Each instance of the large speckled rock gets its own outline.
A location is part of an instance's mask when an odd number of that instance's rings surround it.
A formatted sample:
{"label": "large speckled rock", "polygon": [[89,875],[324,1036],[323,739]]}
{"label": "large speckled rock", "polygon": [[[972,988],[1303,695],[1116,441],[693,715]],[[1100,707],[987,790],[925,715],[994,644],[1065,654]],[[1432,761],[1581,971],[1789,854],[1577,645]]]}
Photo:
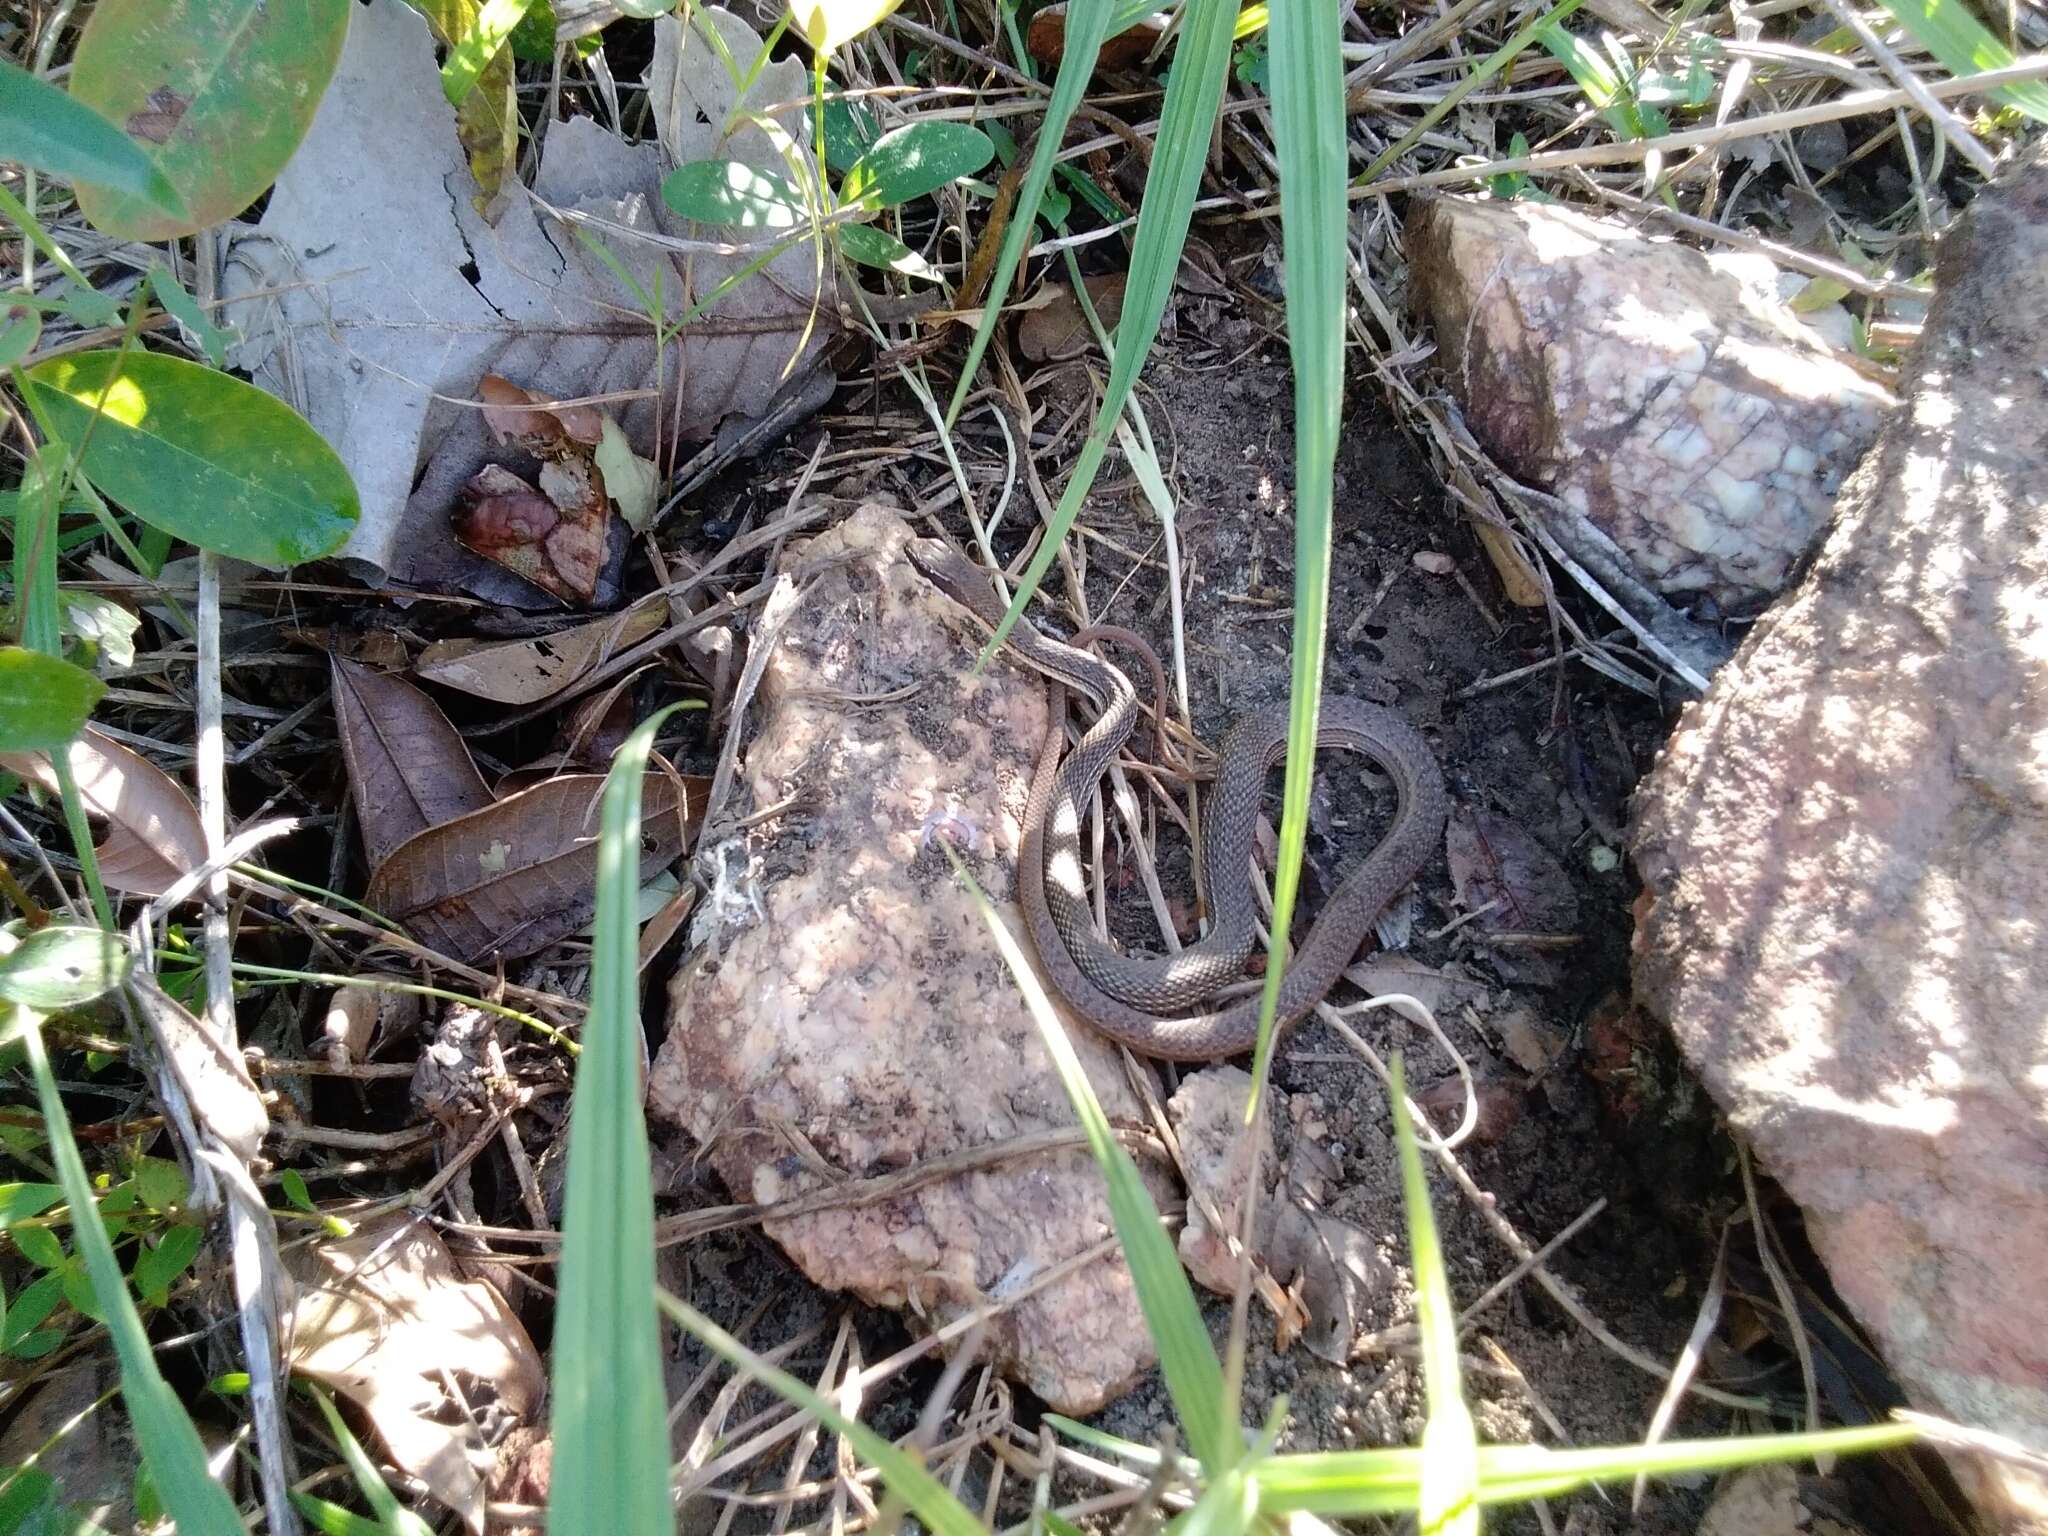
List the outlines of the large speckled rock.
{"label": "large speckled rock", "polygon": [[[696,1136],[736,1195],[765,1203],[793,1198],[824,1182],[795,1149],[806,1146],[844,1174],[875,1176],[970,1148],[1075,1123],[1036,1028],[980,914],[931,834],[943,827],[1023,944],[1021,923],[1008,900],[1029,774],[1048,720],[1039,678],[1004,660],[970,676],[983,633],[903,559],[910,530],[892,511],[869,506],[805,547],[788,566],[803,594],[763,674],[760,725],[746,751],[744,777],[756,806],[796,802],[757,833],[760,916],[685,965],[672,986],[670,1031],[650,1077],[650,1109]],[[1100,1241],[1111,1229],[1100,1175],[1084,1149],[1011,1160],[877,1204],[765,1224],[812,1280],[938,1324],[1012,1292]],[[990,1325],[989,1344],[1006,1369],[1057,1409],[1091,1412],[1149,1367],[1154,1357],[1126,1267],[1115,1257],[1096,1261],[1012,1307]],[[1099,1038],[1075,1026],[1072,1038],[1108,1115],[1131,1124],[1143,1115],[1116,1056]]]}
{"label": "large speckled rock", "polygon": [[1779,592],[1827,523],[1836,487],[1874,438],[1892,401],[1775,299],[1775,269],[1760,257],[1703,253],[1554,206],[1444,196],[1419,203],[1405,237],[1413,298],[1432,323],[1441,364],[1474,432],[1512,473],[1555,494],[1617,544],[1652,588],[1680,601],[1705,593],[1727,609],[1753,608]]}
{"label": "large speckled rock", "polygon": [[[1917,1406],[2048,1448],[2048,908],[2048,139],[1977,200],[1940,249],[1938,293],[1912,362],[1901,410],[1841,493],[1838,520],[1806,583],[1759,625],[1682,725],[1639,795],[1635,855],[1646,886],[1635,961],[1639,993],[1669,1024],[1730,1120],[1799,1203],[1836,1287],[1874,1337]],[[2026,1468],[1957,1461],[1995,1530],[2048,1533],[2048,1482]]]}

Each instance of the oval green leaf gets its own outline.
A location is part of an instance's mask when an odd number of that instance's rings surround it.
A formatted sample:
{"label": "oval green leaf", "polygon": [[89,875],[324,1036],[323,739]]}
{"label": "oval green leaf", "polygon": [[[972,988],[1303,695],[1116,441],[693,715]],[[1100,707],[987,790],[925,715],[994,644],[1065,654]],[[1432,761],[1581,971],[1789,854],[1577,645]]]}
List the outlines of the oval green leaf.
{"label": "oval green leaf", "polygon": [[184,236],[240,213],[272,183],[301,141],[336,66],[352,9],[349,0],[99,0],[80,38],[70,79],[72,96],[118,126],[182,199],[187,215],[172,217],[146,199],[115,187],[81,181],[77,189],[81,208],[97,228],[123,238],[152,241]]}
{"label": "oval green leaf", "polygon": [[0,957],[0,999],[43,1012],[82,1005],[118,987],[127,977],[132,957],[125,943],[114,933],[83,926],[51,925],[19,938],[12,949]]}
{"label": "oval green leaf", "polygon": [[0,752],[43,751],[59,748],[75,737],[106,688],[94,675],[60,658],[14,646],[0,647]]}
{"label": "oval green leaf", "polygon": [[70,95],[5,60],[0,60],[0,160],[31,167],[79,184],[89,182],[130,197],[168,217],[181,217],[185,211],[182,200],[160,169],[143,150],[104,117]]}
{"label": "oval green leaf", "polygon": [[53,434],[69,444],[84,444],[83,467],[92,484],[146,522],[205,549],[277,570],[331,553],[346,539],[360,515],[357,493],[345,466],[313,428],[281,401],[254,386],[182,359],[152,353],[99,351],[52,359],[25,374],[36,405]]}
{"label": "oval green leaf", "polygon": [[663,200],[677,214],[696,221],[755,230],[789,229],[800,224],[805,217],[802,195],[786,177],[736,160],[702,160],[685,163],[663,180],[661,189]]}
{"label": "oval green leaf", "polygon": [[12,305],[0,309],[0,368],[10,368],[22,361],[34,349],[40,336],[40,316],[35,310],[24,305]]}
{"label": "oval green leaf", "polygon": [[849,170],[841,189],[841,201],[879,208],[899,205],[930,193],[960,177],[976,173],[994,157],[994,146],[987,135],[968,124],[927,120],[884,134]]}
{"label": "oval green leaf", "polygon": [[941,281],[941,274],[920,255],[891,234],[872,225],[855,223],[841,226],[837,232],[840,249],[851,260],[864,265],[930,281]]}

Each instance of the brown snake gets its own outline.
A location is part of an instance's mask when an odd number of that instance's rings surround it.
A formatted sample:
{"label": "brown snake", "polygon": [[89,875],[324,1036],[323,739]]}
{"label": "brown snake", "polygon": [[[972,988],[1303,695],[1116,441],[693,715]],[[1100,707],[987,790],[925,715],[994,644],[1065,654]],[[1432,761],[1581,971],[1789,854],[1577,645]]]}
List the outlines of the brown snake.
{"label": "brown snake", "polygon": [[[1256,993],[1208,1011],[1186,1012],[1239,974],[1256,941],[1250,858],[1266,773],[1284,756],[1289,721],[1285,705],[1258,709],[1235,722],[1223,741],[1202,854],[1217,922],[1209,935],[1178,956],[1120,955],[1094,933],[1082,887],[1079,838],[1082,809],[1136,722],[1136,693],[1119,669],[1020,623],[1006,639],[1011,649],[1051,681],[1052,722],[1035,769],[1027,803],[1018,870],[1019,899],[1043,970],[1056,991],[1091,1026],[1143,1054],[1175,1060],[1209,1060],[1242,1053],[1255,1042],[1261,998]],[[1275,1027],[1290,1025],[1322,999],[1351,961],[1383,907],[1429,859],[1441,837],[1448,808],[1441,774],[1427,743],[1411,726],[1386,709],[1343,696],[1323,700],[1317,746],[1351,748],[1375,760],[1395,781],[1399,805],[1387,834],[1333,892],[1282,977]],[[983,572],[938,540],[916,539],[907,550],[915,567],[993,630],[1005,611]],[[1087,693],[1102,711],[1070,756],[1062,756],[1065,686]]]}

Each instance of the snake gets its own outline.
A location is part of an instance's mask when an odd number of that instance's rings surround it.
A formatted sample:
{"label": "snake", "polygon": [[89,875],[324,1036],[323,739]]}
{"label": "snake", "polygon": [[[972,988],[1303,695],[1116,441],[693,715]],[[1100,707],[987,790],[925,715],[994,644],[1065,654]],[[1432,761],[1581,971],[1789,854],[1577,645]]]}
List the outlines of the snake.
{"label": "snake", "polygon": [[[1121,954],[1093,931],[1081,871],[1080,832],[1083,808],[1131,732],[1138,714],[1136,691],[1117,667],[1020,622],[1006,636],[1009,649],[1048,680],[1051,714],[1027,798],[1016,876],[1019,905],[1046,979],[1074,1013],[1093,1029],[1143,1055],[1174,1061],[1213,1061],[1248,1051],[1256,1041],[1262,997],[1257,994],[1202,1007],[1222,985],[1239,978],[1255,943],[1257,911],[1250,862],[1266,775],[1285,756],[1290,712],[1281,704],[1241,714],[1223,738],[1203,842],[1203,864],[1215,920],[1209,935],[1177,956]],[[1281,976],[1275,1030],[1293,1024],[1326,996],[1355,956],[1381,910],[1427,864],[1443,834],[1448,807],[1442,772],[1421,733],[1389,709],[1343,695],[1320,702],[1317,747],[1353,749],[1377,763],[1397,788],[1397,809],[1387,832],[1330,896]],[[906,546],[911,565],[988,629],[998,630],[1007,608],[983,571],[941,540],[918,537]],[[1071,753],[1065,753],[1065,689],[1088,695],[1099,713]]]}

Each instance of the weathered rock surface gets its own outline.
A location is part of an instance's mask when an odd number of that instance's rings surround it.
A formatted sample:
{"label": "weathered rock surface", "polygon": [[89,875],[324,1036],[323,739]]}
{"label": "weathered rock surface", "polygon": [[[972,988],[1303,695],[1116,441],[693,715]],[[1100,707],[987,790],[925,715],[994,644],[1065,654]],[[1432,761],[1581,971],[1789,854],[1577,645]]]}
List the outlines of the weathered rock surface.
{"label": "weathered rock surface", "polygon": [[[1255,1290],[1275,1314],[1277,1335],[1283,1350],[1298,1336],[1312,1352],[1337,1364],[1347,1363],[1366,1302],[1387,1292],[1392,1278],[1367,1233],[1320,1210],[1340,1172],[1332,1158],[1309,1138],[1297,1135],[1285,1168],[1276,1159],[1271,1127],[1285,1111],[1285,1097],[1275,1090],[1261,1148],[1259,1198],[1254,1213],[1251,1247],[1260,1272],[1254,1275]],[[1250,1165],[1251,1133],[1244,1120],[1251,1093],[1251,1075],[1234,1066],[1213,1066],[1185,1077],[1166,1109],[1180,1147],[1190,1198],[1177,1250],[1192,1279],[1218,1294],[1234,1295],[1239,1271],[1231,1236],[1241,1230]]]}
{"label": "weathered rock surface", "polygon": [[[1939,293],[1911,365],[1903,408],[1840,494],[1838,520],[1807,582],[1760,624],[1682,726],[1640,793],[1635,853],[1646,887],[1635,968],[1640,996],[1666,1019],[1732,1122],[1799,1203],[1833,1279],[1920,1407],[2048,1449],[2048,859],[2048,140],[1974,204],[1941,247]],[[1958,1470],[2001,1529],[2048,1531],[2048,1485],[2016,1468],[1958,1461]]]}
{"label": "weathered rock surface", "polygon": [[[933,835],[943,828],[993,897],[1010,891],[1029,775],[1048,717],[1038,677],[1002,659],[970,676],[983,633],[902,558],[911,530],[889,510],[869,506],[808,545],[789,566],[802,595],[766,667],[743,775],[756,806],[796,802],[757,832],[760,917],[684,967],[671,988],[671,1027],[649,1081],[651,1111],[688,1129],[738,1196],[767,1203],[792,1198],[826,1183],[811,1154],[835,1171],[863,1177],[1075,1122],[1014,979]],[[1085,1150],[1073,1149],[998,1163],[882,1203],[767,1223],[767,1230],[816,1283],[941,1323],[1019,1290],[1110,1233],[1101,1177]],[[1154,1358],[1127,1270],[1119,1257],[1094,1261],[1007,1309],[989,1325],[988,1345],[1009,1372],[1058,1409],[1091,1412],[1131,1382]],[[1072,1039],[1110,1118],[1133,1123],[1142,1110],[1110,1048],[1078,1026]],[[1024,944],[1012,904],[997,907]]]}
{"label": "weathered rock surface", "polygon": [[1753,607],[1779,592],[1828,521],[1834,491],[1875,436],[1892,401],[1776,299],[1776,269],[1760,257],[1703,253],[1551,205],[1441,197],[1417,205],[1406,239],[1414,300],[1431,321],[1445,371],[1475,434],[1516,476],[1549,490],[1618,545],[1644,581],[1667,597],[1711,596],[1725,608]]}

